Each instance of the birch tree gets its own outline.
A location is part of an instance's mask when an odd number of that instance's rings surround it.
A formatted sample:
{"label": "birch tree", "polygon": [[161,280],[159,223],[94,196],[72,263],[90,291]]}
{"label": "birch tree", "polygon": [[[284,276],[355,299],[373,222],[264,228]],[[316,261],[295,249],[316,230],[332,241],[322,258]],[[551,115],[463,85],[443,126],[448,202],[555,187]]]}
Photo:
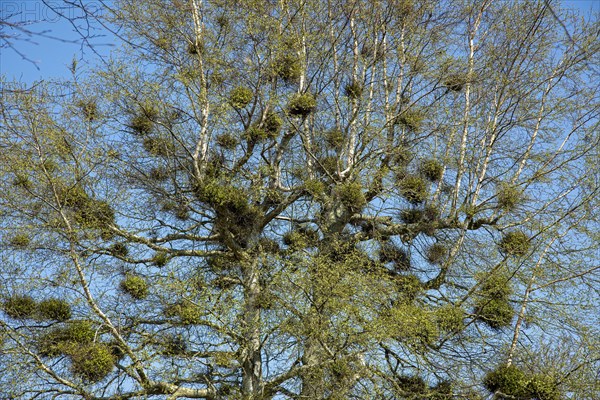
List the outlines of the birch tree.
{"label": "birch tree", "polygon": [[596,373],[600,366],[598,228],[599,25],[596,17],[580,18],[547,1],[281,1],[123,0],[104,5],[102,23],[116,33],[121,47],[95,71],[83,73],[73,64],[70,79],[21,91],[18,83],[5,82],[0,130],[0,243],[0,309],[0,397],[76,399],[538,399],[592,399],[598,396]]}

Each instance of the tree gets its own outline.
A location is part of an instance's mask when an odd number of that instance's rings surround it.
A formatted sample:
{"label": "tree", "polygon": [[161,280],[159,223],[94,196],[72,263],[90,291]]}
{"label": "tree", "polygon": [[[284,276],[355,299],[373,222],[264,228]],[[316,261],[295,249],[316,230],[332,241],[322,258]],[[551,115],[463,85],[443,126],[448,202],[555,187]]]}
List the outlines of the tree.
{"label": "tree", "polygon": [[[103,14],[122,36],[124,47],[98,72],[83,76],[73,67],[73,96],[57,98],[20,90],[9,91],[2,101],[1,221],[2,352],[0,388],[3,397],[113,399],[154,398],[253,399],[448,399],[452,398],[593,399],[599,392],[593,376],[600,363],[598,336],[598,119],[600,107],[594,64],[600,55],[597,20],[581,21],[546,2],[280,1],[122,1]],[[565,353],[578,357],[566,363]]]}

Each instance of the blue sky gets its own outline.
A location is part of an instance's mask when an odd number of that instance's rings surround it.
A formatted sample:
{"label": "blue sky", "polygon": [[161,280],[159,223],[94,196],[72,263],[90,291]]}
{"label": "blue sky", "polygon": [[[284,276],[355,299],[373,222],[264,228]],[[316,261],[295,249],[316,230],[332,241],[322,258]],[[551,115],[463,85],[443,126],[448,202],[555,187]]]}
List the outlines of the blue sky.
{"label": "blue sky", "polygon": [[[0,47],[0,71],[9,81],[13,80],[29,83],[43,79],[50,79],[68,76],[69,72],[68,68],[74,57],[79,60],[79,70],[91,65],[99,58],[91,50],[82,46],[80,38],[70,23],[62,19],[40,0],[0,0],[0,20],[5,21],[26,23],[25,28],[33,32],[41,33],[45,36],[36,35],[30,36],[5,26],[0,26],[0,38],[7,35],[19,34],[20,39],[12,41],[16,50],[6,47]],[[576,9],[586,15],[591,11],[600,12],[600,0],[564,0],[560,2],[563,7]],[[96,30],[93,34],[100,35],[93,40],[96,51],[105,56],[115,47],[115,40],[104,31]],[[81,12],[74,8],[70,8],[63,11],[66,15],[74,18],[81,16]],[[100,7],[99,3],[95,3],[91,0],[84,3],[90,7]],[[78,21],[83,27],[83,20]]]}

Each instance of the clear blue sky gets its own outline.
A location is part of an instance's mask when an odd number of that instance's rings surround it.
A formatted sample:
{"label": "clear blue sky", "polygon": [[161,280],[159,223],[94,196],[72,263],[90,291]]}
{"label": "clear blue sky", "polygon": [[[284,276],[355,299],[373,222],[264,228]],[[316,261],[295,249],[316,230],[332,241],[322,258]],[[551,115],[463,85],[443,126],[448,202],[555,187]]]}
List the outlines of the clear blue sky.
{"label": "clear blue sky", "polygon": [[[0,26],[0,37],[18,34],[20,39],[12,41],[16,50],[5,47],[0,47],[0,72],[9,80],[15,80],[28,83],[38,80],[64,77],[69,74],[68,67],[75,56],[80,60],[79,66],[85,68],[86,64],[94,61],[97,57],[90,49],[80,46],[81,39],[69,22],[60,18],[40,0],[0,0],[0,20],[4,21],[25,23],[25,28],[31,31],[53,37],[45,37],[38,35],[29,36],[10,28]],[[600,13],[600,0],[562,0],[562,7],[577,9],[586,15],[592,10]],[[101,36],[94,39],[95,49],[103,55],[108,55],[114,46],[114,39],[110,36]],[[81,17],[81,12],[73,7],[62,11],[70,17]],[[92,0],[83,2],[89,7],[100,6]],[[97,35],[107,35],[106,31],[92,31]],[[84,26],[83,20],[78,20],[79,25]]]}
{"label": "clear blue sky", "polygon": [[[97,55],[90,49],[82,45],[81,36],[70,22],[60,17],[40,0],[0,0],[0,20],[21,25],[25,29],[33,34],[6,26],[0,26],[0,38],[15,35],[19,38],[9,39],[15,48],[10,48],[4,42],[0,48],[0,73],[4,75],[7,80],[15,80],[30,83],[37,80],[65,77],[69,74],[68,68],[75,56],[79,61],[79,66],[85,68],[86,64],[98,59]],[[83,14],[80,10],[74,7],[62,8],[60,12],[72,19],[82,32],[87,32],[95,37],[89,41],[94,45],[94,49],[105,57],[114,46],[115,39],[97,24],[89,31],[86,22],[81,18]],[[87,0],[82,2],[93,10],[98,10],[101,5],[93,0]],[[54,5],[61,5],[60,1],[48,2]]]}

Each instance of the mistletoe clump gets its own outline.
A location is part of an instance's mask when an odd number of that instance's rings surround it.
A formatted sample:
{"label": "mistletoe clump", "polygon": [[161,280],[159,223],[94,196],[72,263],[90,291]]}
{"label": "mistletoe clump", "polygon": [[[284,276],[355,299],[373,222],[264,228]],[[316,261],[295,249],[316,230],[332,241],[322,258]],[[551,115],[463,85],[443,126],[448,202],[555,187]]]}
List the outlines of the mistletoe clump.
{"label": "mistletoe clump", "polygon": [[361,97],[363,92],[363,86],[359,81],[353,80],[345,86],[344,90],[347,97],[351,99],[357,99]]}
{"label": "mistletoe clump", "polygon": [[148,294],[148,285],[146,281],[143,277],[135,275],[127,275],[120,283],[120,289],[125,293],[126,293],[136,300],[140,300],[145,298]]}
{"label": "mistletoe clump", "polygon": [[36,303],[34,299],[30,296],[26,295],[13,295],[5,300],[3,304],[3,309],[6,315],[12,318],[17,319],[25,319],[33,317],[35,313],[36,309]]}
{"label": "mistletoe clump", "polygon": [[436,160],[432,159],[427,159],[429,160],[424,160],[421,164],[419,169],[422,175],[428,180],[433,182],[437,182],[441,180],[443,172],[443,167],[441,163]]}
{"label": "mistletoe clump", "polygon": [[152,262],[155,266],[159,267],[163,267],[168,263],[169,259],[167,252],[163,251],[157,251],[152,258]]}
{"label": "mistletoe clump", "polygon": [[518,396],[522,395],[527,383],[526,374],[515,365],[503,365],[487,373],[483,380],[484,386],[492,393],[499,391],[507,395],[514,396]]}
{"label": "mistletoe clump", "polygon": [[154,126],[154,122],[148,115],[142,114],[138,114],[133,116],[130,120],[129,125],[130,129],[135,133],[139,135],[144,135],[148,134],[152,131]]}
{"label": "mistletoe clump", "polygon": [[513,364],[509,365],[501,365],[494,370],[487,373],[483,380],[484,386],[492,393],[499,392],[505,395],[524,400],[558,400],[563,398],[562,394],[555,379],[553,377],[541,374],[537,374],[529,375]]}
{"label": "mistletoe clump", "polygon": [[420,130],[425,119],[425,114],[423,111],[415,109],[416,110],[406,109],[399,114],[396,118],[394,123],[404,127],[411,131],[416,132]]}
{"label": "mistletoe clump", "polygon": [[146,137],[143,141],[143,146],[146,151],[151,155],[159,157],[164,157],[168,156],[174,152],[174,147],[173,143],[169,139],[162,137]]}
{"label": "mistletoe clump", "polygon": [[363,192],[361,184],[358,182],[346,182],[341,184],[336,187],[335,191],[339,198],[342,204],[346,207],[352,212],[357,212],[366,206],[367,202]]}
{"label": "mistletoe clump", "polygon": [[30,179],[27,175],[21,174],[16,174],[12,182],[12,185],[26,190],[30,190],[33,185]]}
{"label": "mistletoe clump", "polygon": [[281,56],[274,62],[272,67],[274,75],[280,78],[285,82],[289,84],[297,82],[300,78],[302,74],[302,64],[300,59],[296,54],[288,53]]}
{"label": "mistletoe clump", "polygon": [[448,249],[443,244],[439,243],[434,243],[427,249],[426,253],[426,257],[429,262],[433,264],[439,264],[444,260],[448,253]]}
{"label": "mistletoe clump", "polygon": [[493,329],[500,329],[511,324],[514,314],[514,310],[511,305],[509,297],[512,291],[510,286],[508,277],[503,274],[496,274],[485,278],[480,279],[480,285],[479,298],[476,304],[475,311],[478,320],[486,324]]}
{"label": "mistletoe clump", "polygon": [[425,201],[427,197],[427,183],[421,177],[413,175],[409,175],[400,180],[398,183],[400,194],[409,202],[413,204],[419,204]]}
{"label": "mistletoe clump", "polygon": [[39,354],[44,357],[56,357],[62,354],[68,354],[74,348],[81,346],[86,346],[94,341],[96,333],[90,321],[82,320],[70,321],[67,325],[53,329],[43,335],[38,339],[37,346]]}
{"label": "mistletoe clump", "polygon": [[291,230],[285,233],[283,237],[283,243],[288,246],[292,250],[315,246],[319,239],[318,231],[308,227],[302,227],[297,229]]}
{"label": "mistletoe clump", "polygon": [[436,321],[440,329],[445,332],[453,333],[457,333],[462,331],[464,327],[464,321],[465,313],[461,307],[450,304],[442,307],[436,310]]}
{"label": "mistletoe clump", "polygon": [[449,91],[458,92],[462,91],[468,80],[468,75],[465,73],[454,73],[446,76],[443,80],[443,84]]}
{"label": "mistletoe clump", "polygon": [[127,257],[127,256],[129,252],[127,245],[123,242],[117,242],[119,243],[114,243],[110,248],[109,250],[111,254],[117,257]]}
{"label": "mistletoe clump", "polygon": [[417,223],[422,220],[424,214],[423,210],[422,210],[411,208],[407,209],[404,209],[400,211],[400,219],[403,223],[408,224],[413,224]]}
{"label": "mistletoe clump", "polygon": [[37,310],[38,318],[42,320],[52,320],[61,322],[70,319],[72,314],[70,304],[66,301],[61,299],[53,298],[49,298],[41,301],[37,306]]}
{"label": "mistletoe clump", "polygon": [[197,324],[201,322],[202,314],[200,308],[193,303],[189,301],[181,301],[167,307],[164,312],[166,317],[174,317],[178,319],[180,323],[186,325],[190,325]]}
{"label": "mistletoe clump", "polygon": [[9,244],[13,247],[21,249],[25,248],[29,245],[31,241],[29,236],[26,234],[21,233],[15,235],[9,240]]}
{"label": "mistletoe clump", "polygon": [[233,134],[229,133],[224,133],[219,135],[217,135],[215,140],[217,145],[221,147],[226,150],[231,150],[235,149],[238,144],[238,140],[237,139]]}
{"label": "mistletoe clump", "polygon": [[395,269],[399,271],[405,271],[410,269],[410,258],[408,254],[405,250],[400,248],[393,244],[387,243],[381,249],[379,254],[379,258],[380,262],[385,263],[393,263]]}
{"label": "mistletoe clump", "polygon": [[324,133],[325,144],[330,148],[338,150],[341,149],[345,139],[344,134],[341,130],[337,129],[330,129]]}
{"label": "mistletoe clump", "polygon": [[114,368],[115,358],[110,347],[102,343],[92,343],[85,346],[78,347],[70,351],[71,367],[72,373],[89,382],[96,382],[100,381],[110,374]]}
{"label": "mistletoe clump", "polygon": [[98,118],[99,114],[96,101],[93,99],[83,99],[77,102],[77,107],[80,109],[84,119],[90,122]]}
{"label": "mistletoe clump", "polygon": [[515,207],[521,202],[523,195],[520,189],[512,185],[505,183],[503,183],[498,186],[496,196],[498,207],[503,210],[508,211],[514,210]]}
{"label": "mistletoe clump", "polygon": [[283,125],[283,121],[281,117],[277,113],[269,112],[265,117],[263,122],[262,127],[267,134],[268,137],[273,139],[277,137]]}
{"label": "mistletoe clump", "polygon": [[74,220],[83,228],[100,230],[104,237],[109,237],[112,235],[107,227],[114,223],[115,213],[111,206],[105,201],[92,198],[87,193],[79,184],[71,187],[65,187],[58,192],[63,206],[68,208],[73,212]]}
{"label": "mistletoe clump", "polygon": [[503,236],[499,245],[500,249],[506,254],[520,257],[525,255],[529,251],[530,245],[530,239],[524,232],[520,231],[512,231],[507,233]]}
{"label": "mistletoe clump", "polygon": [[311,113],[315,110],[317,104],[316,100],[312,94],[308,93],[299,94],[292,98],[288,105],[288,111],[291,116],[301,117],[305,117]]}
{"label": "mistletoe clump", "polygon": [[229,94],[229,104],[235,109],[242,109],[246,107],[251,102],[254,95],[252,90],[250,88],[242,86],[238,86],[232,90]]}

